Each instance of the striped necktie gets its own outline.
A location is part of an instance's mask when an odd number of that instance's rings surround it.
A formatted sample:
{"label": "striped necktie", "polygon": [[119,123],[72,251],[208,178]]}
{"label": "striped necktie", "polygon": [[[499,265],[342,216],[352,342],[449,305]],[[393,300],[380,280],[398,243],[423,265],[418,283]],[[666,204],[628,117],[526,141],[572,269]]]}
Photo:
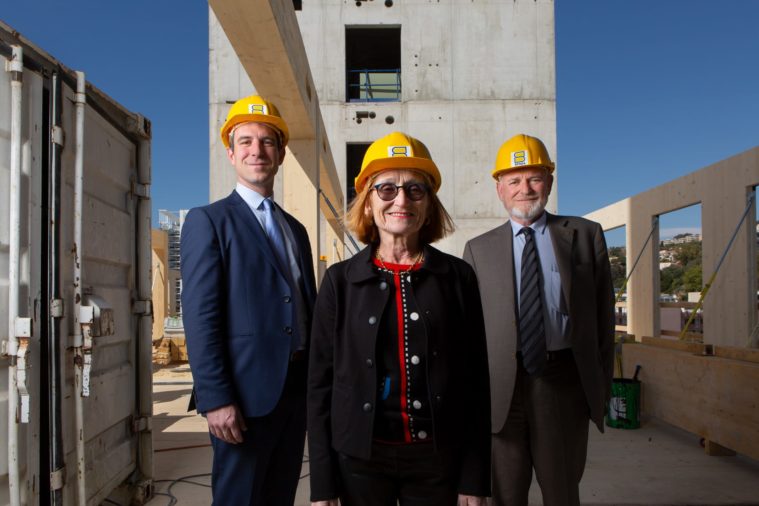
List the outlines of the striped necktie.
{"label": "striped necktie", "polygon": [[530,375],[539,374],[544,368],[546,357],[546,341],[544,328],[541,289],[541,274],[539,258],[535,242],[533,229],[529,227],[523,227],[519,233],[524,234],[525,244],[522,256],[521,267],[519,326],[519,332],[522,356],[524,368]]}

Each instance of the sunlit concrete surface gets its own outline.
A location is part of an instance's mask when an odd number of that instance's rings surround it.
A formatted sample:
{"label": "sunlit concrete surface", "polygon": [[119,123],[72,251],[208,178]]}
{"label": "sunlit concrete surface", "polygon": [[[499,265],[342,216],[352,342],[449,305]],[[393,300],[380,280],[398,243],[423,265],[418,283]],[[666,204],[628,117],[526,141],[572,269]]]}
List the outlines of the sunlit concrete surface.
{"label": "sunlit concrete surface", "polygon": [[[646,419],[644,414],[642,428],[635,430],[607,429],[604,435],[591,426],[587,468],[581,486],[582,505],[658,506],[672,505],[759,505],[759,462],[742,456],[716,457],[705,455],[697,436],[652,419]],[[153,425],[155,460],[156,492],[166,493],[169,486],[179,506],[211,505],[210,487],[211,451],[205,419],[186,410],[192,386],[189,368],[185,363],[159,369],[154,375],[154,414]],[[295,506],[309,506],[308,463],[305,461]],[[542,505],[538,484],[534,481],[530,496],[530,505]],[[156,495],[147,505],[163,506],[170,504],[170,496]]]}

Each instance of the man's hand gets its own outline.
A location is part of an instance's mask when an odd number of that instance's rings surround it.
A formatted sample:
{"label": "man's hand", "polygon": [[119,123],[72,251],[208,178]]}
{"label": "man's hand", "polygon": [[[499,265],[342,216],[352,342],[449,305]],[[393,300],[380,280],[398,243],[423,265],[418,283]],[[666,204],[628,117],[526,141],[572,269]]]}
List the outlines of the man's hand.
{"label": "man's hand", "polygon": [[474,496],[459,494],[458,497],[457,506],[486,506],[486,500],[484,497]]}
{"label": "man's hand", "polygon": [[210,433],[217,438],[231,444],[238,444],[243,442],[243,436],[242,432],[247,430],[242,414],[236,404],[230,404],[213,410],[207,411],[206,416]]}
{"label": "man's hand", "polygon": [[338,499],[330,499],[332,500],[321,501],[311,502],[311,506],[338,506]]}

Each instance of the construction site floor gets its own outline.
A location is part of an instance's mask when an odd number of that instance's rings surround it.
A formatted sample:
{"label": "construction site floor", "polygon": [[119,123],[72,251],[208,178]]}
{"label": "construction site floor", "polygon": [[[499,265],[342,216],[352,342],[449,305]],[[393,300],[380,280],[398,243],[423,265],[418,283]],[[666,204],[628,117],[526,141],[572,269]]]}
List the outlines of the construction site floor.
{"label": "construction site floor", "polygon": [[[644,418],[641,429],[627,430],[607,428],[603,435],[591,426],[587,465],[580,488],[582,505],[654,506],[665,505],[759,505],[759,462],[740,455],[729,457],[707,456],[701,447],[698,437],[657,420]],[[211,505],[210,475],[212,454],[205,420],[194,412],[188,413],[186,409],[192,386],[191,374],[187,363],[156,368],[154,375],[154,407],[153,430],[156,496],[146,504],[150,506],[178,505],[182,506]],[[306,455],[295,506],[309,506],[308,464]],[[530,493],[530,505],[542,505],[539,488],[534,481]]]}

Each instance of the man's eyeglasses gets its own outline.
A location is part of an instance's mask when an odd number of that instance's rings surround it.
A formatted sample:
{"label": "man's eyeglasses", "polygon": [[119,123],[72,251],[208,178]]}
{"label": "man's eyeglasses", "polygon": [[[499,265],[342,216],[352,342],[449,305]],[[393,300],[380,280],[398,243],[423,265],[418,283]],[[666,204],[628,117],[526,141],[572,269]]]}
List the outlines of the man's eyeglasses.
{"label": "man's eyeglasses", "polygon": [[376,192],[379,198],[384,201],[391,201],[395,199],[400,189],[403,189],[406,197],[413,201],[421,201],[427,194],[429,189],[427,185],[422,183],[407,183],[403,185],[396,185],[393,183],[386,182],[377,184],[372,187]]}

